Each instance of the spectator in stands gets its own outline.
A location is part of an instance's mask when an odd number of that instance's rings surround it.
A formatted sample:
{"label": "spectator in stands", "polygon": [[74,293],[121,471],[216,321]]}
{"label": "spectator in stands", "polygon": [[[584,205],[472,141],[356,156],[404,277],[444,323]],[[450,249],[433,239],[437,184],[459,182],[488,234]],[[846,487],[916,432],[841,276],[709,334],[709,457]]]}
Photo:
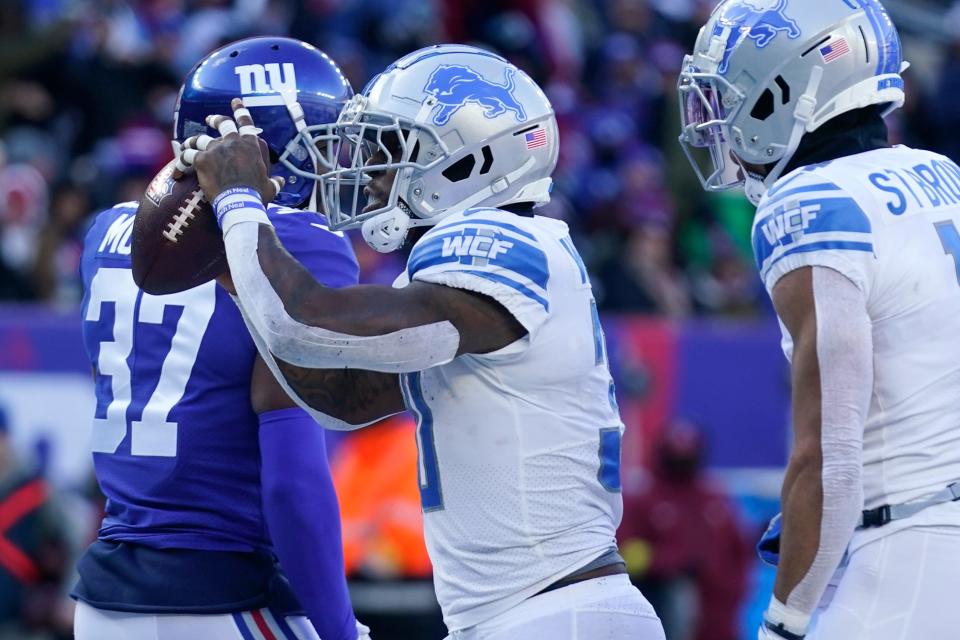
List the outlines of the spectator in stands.
{"label": "spectator in stands", "polygon": [[735,640],[739,639],[738,612],[745,594],[751,547],[742,532],[732,503],[703,473],[705,443],[701,430],[691,423],[679,420],[664,429],[657,445],[655,467],[645,489],[638,495],[624,496],[624,520],[617,535],[631,578],[648,596],[663,621],[668,640]]}
{"label": "spectator in stands", "polygon": [[933,111],[931,120],[936,123],[938,135],[934,142],[934,149],[956,161],[960,161],[960,74],[957,69],[960,65],[960,1],[957,1],[946,17],[947,27],[953,39],[938,78],[936,87],[931,97],[930,110]]}
{"label": "spectator in stands", "polygon": [[41,173],[31,165],[23,163],[5,164],[0,160],[0,274],[5,275],[5,281],[0,286],[0,291],[7,291],[10,298],[26,299],[36,296],[31,278],[38,234],[46,214],[48,193],[46,181]]}
{"label": "spectator in stands", "polygon": [[[568,221],[596,285],[601,309],[684,317],[693,314],[758,314],[767,308],[751,274],[752,249],[747,241],[752,212],[742,213],[744,199],[702,195],[676,141],[676,68],[716,0],[311,0],[164,0],[95,1],[91,0],[5,0],[0,8],[0,139],[7,142],[11,162],[32,165],[54,189],[49,206],[70,205],[70,190],[62,201],[58,185],[73,185],[87,193],[89,212],[126,198],[141,186],[131,175],[169,157],[167,121],[187,62],[223,42],[255,33],[291,35],[316,44],[338,59],[355,87],[364,86],[374,71],[408,51],[437,42],[478,42],[510,58],[547,89],[558,112],[562,143],[553,205],[542,212]],[[75,301],[79,289],[70,256],[85,225],[61,224],[62,211],[50,211],[47,226],[32,241],[38,255],[33,273],[0,257],[0,299]],[[954,71],[960,62],[960,43],[951,52],[930,100],[919,101],[905,112],[900,139],[910,143],[936,136],[931,145],[951,155],[960,154],[960,89]],[[947,20],[960,35],[960,7]],[[653,187],[637,186],[651,175],[660,175]],[[375,267],[371,282],[389,270]]]}
{"label": "spectator in stands", "polygon": [[0,406],[0,640],[49,640],[72,637],[72,615],[68,598],[64,597],[63,584],[70,562],[67,523],[51,499],[49,486],[35,471],[18,461],[9,439],[10,424],[5,411]]}
{"label": "spectator in stands", "polygon": [[36,248],[32,282],[38,298],[45,301],[75,302],[81,295],[76,278],[79,268],[83,236],[86,230],[85,219],[90,210],[88,192],[77,185],[70,183],[59,186],[53,194],[48,218],[40,231]]}

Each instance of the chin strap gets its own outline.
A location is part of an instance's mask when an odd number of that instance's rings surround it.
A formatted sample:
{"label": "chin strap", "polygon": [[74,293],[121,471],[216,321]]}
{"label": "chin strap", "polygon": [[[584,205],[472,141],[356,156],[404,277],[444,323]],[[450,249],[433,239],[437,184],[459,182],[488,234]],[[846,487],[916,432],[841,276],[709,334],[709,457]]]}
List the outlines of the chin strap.
{"label": "chin strap", "polygon": [[512,172],[493,181],[486,187],[467,198],[449,207],[448,210],[453,211],[462,211],[470,208],[488,198],[498,193],[505,191],[513,184],[533,169],[536,161],[533,157],[529,157],[528,160]]}
{"label": "chin strap", "polygon": [[[466,210],[499,192],[503,191],[532,169],[536,161],[531,157],[523,165],[509,174],[498,179],[482,190],[446,209],[446,212],[429,218],[420,218],[413,215],[406,203],[399,199],[397,206],[367,220],[362,225],[362,235],[369,246],[380,253],[391,253],[403,245],[410,228],[434,225],[449,213]],[[531,197],[522,200],[534,202],[536,206],[548,202],[552,179],[547,178],[528,185],[524,191],[529,193]],[[515,199],[501,204],[509,204],[519,200]]]}
{"label": "chin strap", "polygon": [[439,218],[422,219],[412,215],[407,205],[400,199],[398,206],[367,220],[362,224],[361,231],[364,239],[370,247],[380,253],[390,253],[400,248],[404,243],[410,228],[435,225]]}
{"label": "chin strap", "polygon": [[[425,219],[413,216],[407,206],[402,200],[398,200],[398,206],[369,219],[362,224],[362,235],[368,246],[381,253],[390,253],[400,248],[404,243],[410,228],[434,225],[445,216],[443,214]],[[549,202],[552,179],[546,178],[530,184],[521,191],[516,199],[500,204],[502,206],[518,202],[531,202],[535,207]],[[466,204],[471,198],[450,208],[449,212],[464,210],[470,208],[471,204]],[[489,196],[488,190],[484,190],[478,195]]]}
{"label": "chin strap", "polygon": [[403,245],[413,220],[405,210],[398,206],[364,221],[361,228],[362,235],[368,246],[381,253],[390,253],[398,249]]}
{"label": "chin strap", "polygon": [[764,179],[760,180],[755,176],[747,175],[745,181],[745,194],[755,206],[759,205],[764,195],[781,177],[783,172],[795,154],[805,133],[814,116],[817,104],[816,95],[823,77],[824,69],[820,66],[816,66],[812,69],[810,78],[805,92],[799,99],[794,113],[795,123],[784,154],[779,161]]}
{"label": "chin strap", "polygon": [[812,71],[805,93],[800,97],[794,113],[795,123],[783,156],[764,178],[747,172],[745,176],[744,190],[747,197],[757,207],[769,189],[778,181],[797,150],[809,124],[813,119],[817,103],[815,96],[823,77],[823,67],[815,66]]}

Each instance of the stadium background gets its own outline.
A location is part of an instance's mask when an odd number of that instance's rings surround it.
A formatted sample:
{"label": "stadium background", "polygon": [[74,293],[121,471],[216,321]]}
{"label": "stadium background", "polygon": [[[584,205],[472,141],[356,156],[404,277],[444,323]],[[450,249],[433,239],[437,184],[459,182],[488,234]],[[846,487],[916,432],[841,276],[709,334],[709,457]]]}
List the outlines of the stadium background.
{"label": "stadium background", "polygon": [[[498,51],[532,75],[545,88],[557,111],[562,141],[554,198],[546,213],[568,221],[590,270],[604,318],[621,407],[628,427],[622,468],[627,508],[621,537],[633,576],[659,606],[672,640],[749,638],[769,594],[772,573],[754,560],[749,548],[776,507],[788,436],[788,374],[778,349],[779,331],[752,264],[749,236],[752,209],[742,196],[702,194],[677,144],[676,72],[715,1],[711,0],[2,0],[0,15],[0,479],[12,464],[41,467],[53,489],[57,534],[66,552],[53,571],[63,585],[50,585],[28,613],[0,609],[0,639],[69,637],[69,604],[62,596],[72,579],[70,558],[95,535],[100,505],[86,450],[94,399],[80,339],[78,259],[85,227],[92,213],[116,202],[139,199],[147,180],[170,158],[170,122],[179,82],[195,61],[223,42],[254,34],[288,35],[314,43],[340,63],[356,89],[401,54],[437,42],[474,42]],[[340,490],[354,598],[360,618],[374,622],[374,638],[441,638],[421,540],[410,424],[400,420],[358,436],[331,436],[331,454]],[[960,3],[886,0],[914,66],[907,76],[908,104],[889,121],[896,142],[929,148],[960,160]],[[404,257],[377,255],[358,243],[358,255],[366,281],[390,282]],[[0,600],[22,586],[5,574],[0,556]]]}

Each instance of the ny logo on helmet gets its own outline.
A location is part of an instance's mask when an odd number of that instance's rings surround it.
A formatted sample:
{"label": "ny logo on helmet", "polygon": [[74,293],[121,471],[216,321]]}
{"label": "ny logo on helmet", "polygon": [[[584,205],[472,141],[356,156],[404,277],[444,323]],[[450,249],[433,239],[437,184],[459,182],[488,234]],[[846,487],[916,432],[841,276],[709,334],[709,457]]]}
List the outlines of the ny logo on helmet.
{"label": "ny logo on helmet", "polygon": [[242,65],[235,68],[235,74],[239,76],[241,93],[245,106],[249,107],[264,106],[281,106],[285,104],[283,97],[284,93],[297,94],[297,85],[295,72],[293,63],[273,63],[261,64]]}
{"label": "ny logo on helmet", "polygon": [[507,68],[505,72],[506,80],[504,84],[497,84],[482,77],[479,73],[468,67],[460,65],[441,65],[431,75],[424,91],[435,96],[439,103],[433,119],[434,124],[444,126],[457,111],[469,103],[479,104],[484,110],[483,115],[487,118],[495,118],[509,110],[513,112],[518,121],[524,122],[527,118],[524,108],[513,95],[515,88],[515,69]]}
{"label": "ny logo on helmet", "polygon": [[745,37],[753,40],[759,49],[765,48],[781,33],[785,33],[789,39],[798,39],[801,35],[801,30],[797,22],[785,14],[789,0],[733,0],[724,6],[714,28],[713,35],[722,35],[726,29],[730,30],[723,58],[718,70],[722,74],[727,72],[732,53]]}

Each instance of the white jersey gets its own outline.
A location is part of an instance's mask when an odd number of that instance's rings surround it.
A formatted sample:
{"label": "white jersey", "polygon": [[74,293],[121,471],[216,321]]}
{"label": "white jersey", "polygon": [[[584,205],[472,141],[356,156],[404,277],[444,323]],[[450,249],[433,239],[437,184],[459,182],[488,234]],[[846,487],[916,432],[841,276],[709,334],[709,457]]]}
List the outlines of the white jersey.
{"label": "white jersey", "polygon": [[[753,230],[754,249],[765,285],[771,293],[778,280],[793,270],[808,266],[828,267],[845,275],[864,292],[871,321],[874,353],[873,395],[864,434],[863,467],[865,508],[907,502],[933,494],[960,478],[960,168],[948,158],[929,152],[899,147],[872,151],[797,170],[779,181],[759,206]],[[912,524],[960,524],[960,505],[944,505],[911,518]],[[793,350],[789,334],[784,330],[784,350],[789,359]],[[908,523],[894,523],[881,528],[886,535]]]}
{"label": "white jersey", "polygon": [[406,271],[394,286],[402,287],[415,280],[479,292],[496,300],[528,330],[528,336],[499,351],[483,355],[462,355],[447,364],[400,377],[406,403],[418,420],[419,474],[426,542],[433,565],[436,593],[450,631],[474,626],[512,607],[616,547],[615,532],[622,515],[619,474],[620,443],[623,430],[606,361],[605,346],[589,279],[564,223],[541,217],[525,217],[494,209],[479,209],[449,216],[423,236],[412,250]]}

